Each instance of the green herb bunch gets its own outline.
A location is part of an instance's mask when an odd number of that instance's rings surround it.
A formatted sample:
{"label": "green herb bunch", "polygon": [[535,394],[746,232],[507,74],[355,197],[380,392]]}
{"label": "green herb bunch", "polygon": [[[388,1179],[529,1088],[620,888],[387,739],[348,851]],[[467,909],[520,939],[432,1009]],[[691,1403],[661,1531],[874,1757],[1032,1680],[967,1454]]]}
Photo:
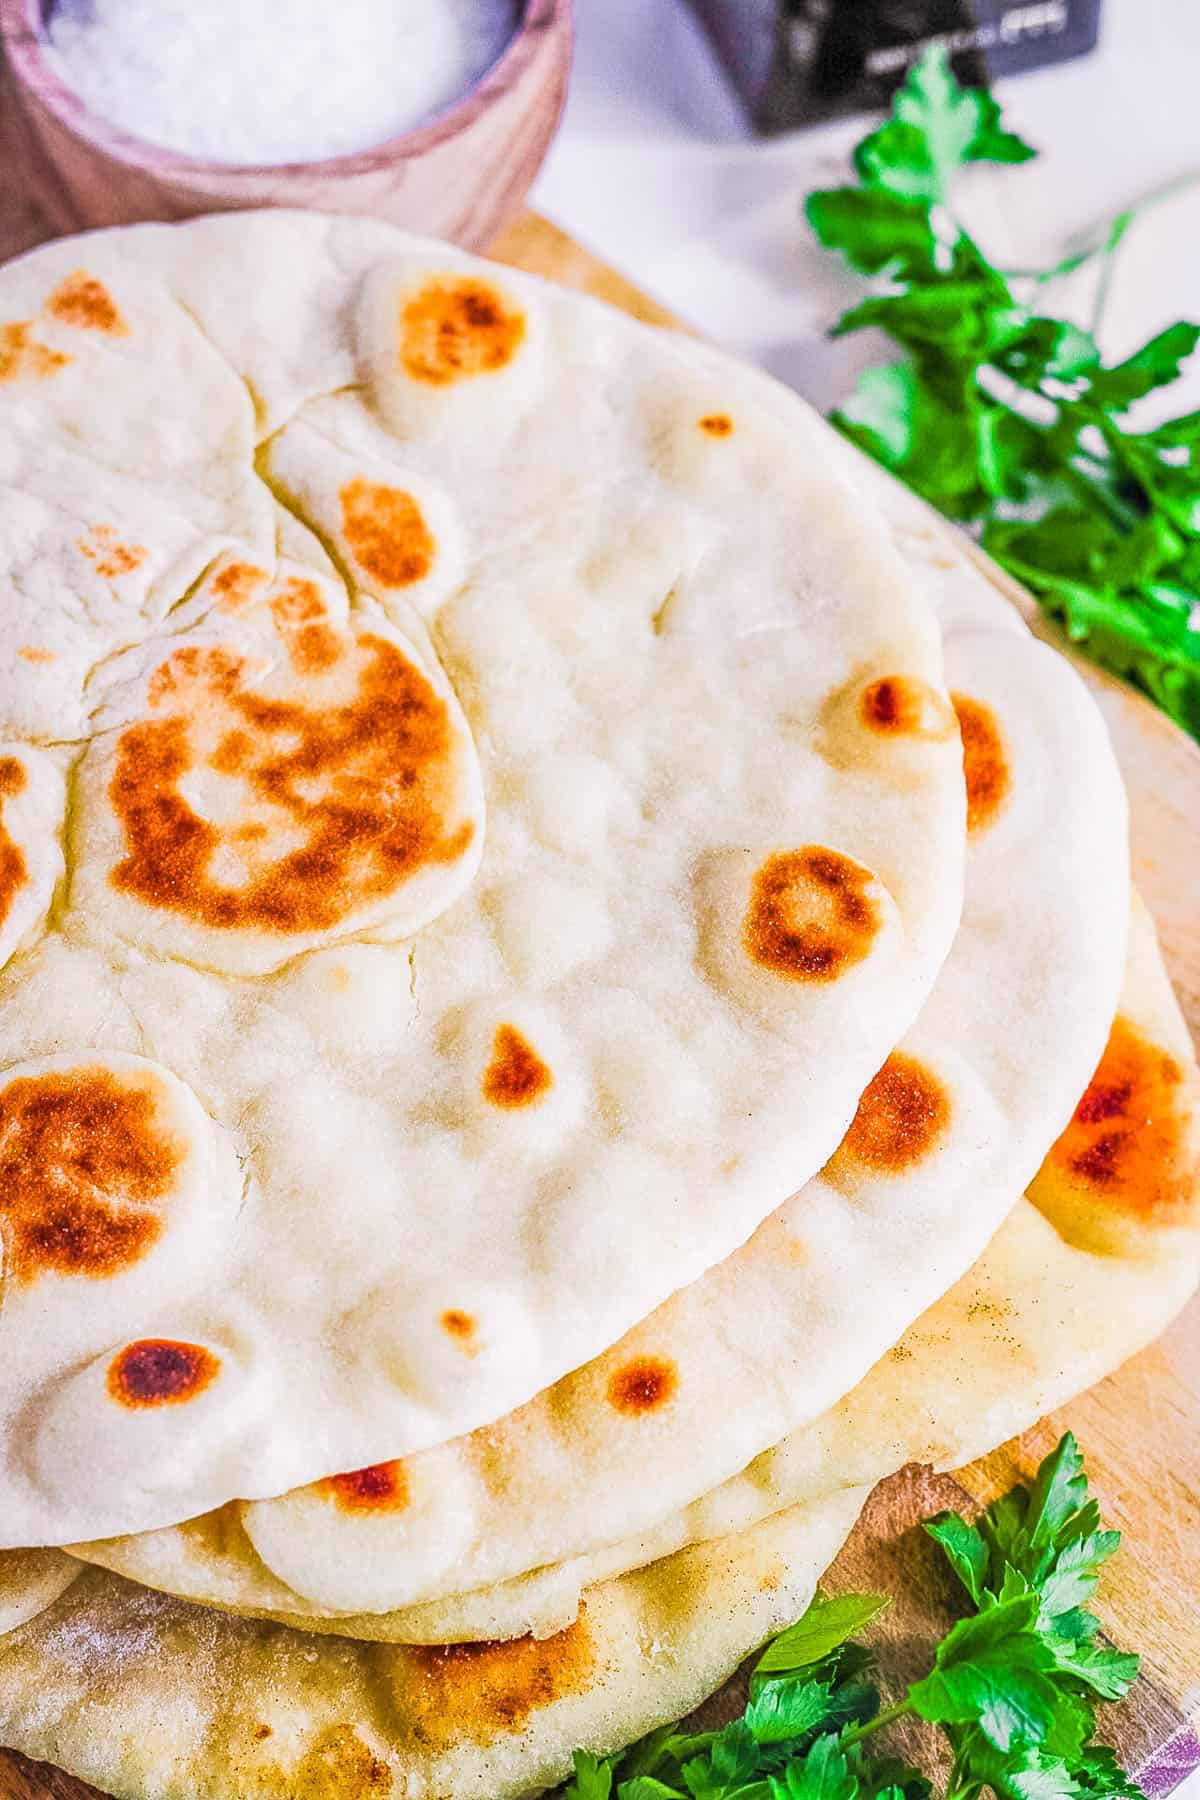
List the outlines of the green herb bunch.
{"label": "green herb bunch", "polygon": [[771,1642],[755,1665],[744,1715],[717,1731],[688,1733],[667,1725],[612,1758],[577,1752],[568,1800],[931,1800],[929,1780],[870,1742],[872,1736],[906,1715],[925,1720],[946,1734],[953,1760],[944,1800],[973,1800],[987,1788],[1000,1800],[1096,1800],[1100,1796],[1141,1797],[1109,1749],[1094,1743],[1097,1704],[1122,1697],[1136,1677],[1138,1659],[1103,1644],[1097,1619],[1084,1606],[1095,1590],[1099,1568],[1116,1550],[1121,1534],[1101,1529],[1097,1503],[1089,1499],[1078,1448],[1069,1433],[1041,1466],[1031,1487],[1016,1486],[973,1523],[947,1512],[925,1523],[960,1579],[973,1609],[956,1623],[937,1647],[932,1669],[895,1703],[882,1708],[870,1649],[851,1640],[890,1604],[883,1595],[818,1596],[802,1619]]}
{"label": "green herb bunch", "polygon": [[[1167,713],[1200,738],[1200,411],[1145,431],[1130,430],[1123,418],[1131,404],[1174,380],[1200,338],[1200,326],[1177,322],[1118,365],[1104,366],[1093,334],[1036,310],[1045,283],[1087,260],[1079,255],[1041,273],[1007,274],[992,265],[954,217],[949,201],[954,176],[969,162],[1023,163],[1037,153],[1002,123],[997,101],[986,91],[960,87],[941,49],[929,50],[895,95],[892,115],[853,151],[858,185],[810,193],[806,213],[820,241],[883,286],[840,318],[834,336],[878,326],[906,351],[904,360],[866,371],[853,398],[831,418],[847,436],[945,514],[979,528],[984,548],[1028,587],[1092,657],[1144,689]],[[1111,259],[1133,215],[1125,212],[1093,253]]]}

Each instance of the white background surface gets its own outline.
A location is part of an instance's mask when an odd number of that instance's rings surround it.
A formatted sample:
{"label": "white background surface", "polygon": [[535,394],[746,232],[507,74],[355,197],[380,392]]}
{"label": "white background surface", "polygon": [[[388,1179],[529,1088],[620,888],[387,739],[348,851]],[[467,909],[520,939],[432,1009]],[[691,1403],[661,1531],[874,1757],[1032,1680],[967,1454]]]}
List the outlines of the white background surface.
{"label": "white background surface", "polygon": [[[846,179],[846,152],[867,127],[861,118],[765,142],[753,139],[706,39],[682,0],[577,0],[577,61],[564,125],[532,197],[533,203],[689,321],[799,388],[816,404],[826,408],[848,393],[857,364],[878,359],[883,345],[866,334],[830,346],[823,331],[862,287],[810,241],[799,207],[806,190]],[[1044,154],[1016,170],[979,171],[962,200],[972,226],[995,258],[1011,265],[1053,261],[1071,237],[1174,175],[1200,170],[1200,0],[1105,0],[1102,48],[1090,57],[1003,83],[998,91],[1012,122]],[[1130,234],[1122,250],[1101,340],[1110,354],[1124,354],[1138,340],[1180,316],[1200,320],[1200,186],[1156,207]],[[1200,368],[1171,390],[1164,413],[1200,405]],[[1180,1800],[1200,1800],[1199,1773],[1177,1790]],[[1087,283],[1076,294],[1074,312],[1086,323]]]}
{"label": "white background surface", "polygon": [[[711,336],[756,359],[824,407],[846,394],[856,362],[878,359],[880,346],[861,339],[824,343],[823,331],[862,286],[811,242],[799,206],[806,190],[846,179],[846,152],[868,126],[859,118],[771,140],[755,140],[711,47],[684,0],[577,0],[577,59],[564,125],[532,196],[532,202]],[[1053,261],[1065,239],[1167,179],[1200,165],[1200,0],[1104,0],[1101,49],[1089,57],[1013,79],[997,89],[1012,121],[1043,153],[1034,164],[974,174],[962,199],[970,221],[995,259],[1014,264]],[[1155,210],[1127,241],[1108,313],[1107,346],[1115,350],[1182,315],[1200,318],[1200,193],[1199,189]],[[1194,395],[1172,394],[1170,411],[1200,403]]]}

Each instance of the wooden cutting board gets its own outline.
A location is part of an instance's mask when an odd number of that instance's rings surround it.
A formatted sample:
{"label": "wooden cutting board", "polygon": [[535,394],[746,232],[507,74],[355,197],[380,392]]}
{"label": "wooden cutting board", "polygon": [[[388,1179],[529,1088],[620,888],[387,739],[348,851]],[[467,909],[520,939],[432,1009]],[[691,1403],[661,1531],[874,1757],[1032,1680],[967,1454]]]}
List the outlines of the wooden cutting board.
{"label": "wooden cutting board", "polygon": [[[928,1665],[928,1653],[956,1612],[954,1589],[918,1522],[936,1510],[984,1502],[1031,1470],[1068,1425],[1080,1440],[1106,1520],[1121,1525],[1126,1541],[1102,1589],[1098,1609],[1115,1641],[1142,1654],[1143,1677],[1108,1725],[1122,1761],[1152,1796],[1165,1795],[1200,1764],[1200,1409],[1200,1308],[1197,1301],[1158,1344],[1052,1418],[950,1479],[913,1467],[880,1485],[825,1582],[831,1589],[881,1589],[898,1596],[882,1630],[884,1674],[897,1686]],[[1200,1036],[1200,750],[1144,699],[1114,679],[1076,659],[1108,717],[1130,792],[1135,876],[1158,924],[1168,963],[1195,1038]],[[492,249],[501,259],[601,297],[652,324],[678,325],[666,310],[543,218],[526,213]],[[95,1800],[96,1791],[52,1768],[0,1751],[0,1800]],[[0,261],[49,235],[35,218],[0,193]],[[1044,637],[1067,648],[1027,593],[981,554],[977,556],[988,577]],[[703,1710],[711,1717],[726,1716],[740,1704],[737,1680]],[[916,1741],[906,1751],[924,1760],[927,1745]]]}

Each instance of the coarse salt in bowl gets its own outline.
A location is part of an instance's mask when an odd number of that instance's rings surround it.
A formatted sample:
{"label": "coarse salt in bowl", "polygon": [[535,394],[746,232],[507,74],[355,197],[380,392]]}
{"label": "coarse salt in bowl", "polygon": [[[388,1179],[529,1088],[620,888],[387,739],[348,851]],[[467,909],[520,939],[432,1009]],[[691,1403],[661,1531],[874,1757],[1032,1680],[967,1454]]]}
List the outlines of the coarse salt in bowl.
{"label": "coarse salt in bowl", "polygon": [[501,55],[517,28],[516,0],[288,0],[129,0],[59,0],[47,20],[46,62],[100,119],[147,142],[202,160],[258,165],[324,160],[373,148],[426,122],[469,92]]}
{"label": "coarse salt in bowl", "polygon": [[[552,138],[565,93],[572,39],[569,0],[471,0],[287,0],[211,0],[203,10],[172,0],[0,0],[9,158],[50,230],[64,231],[260,205],[365,213],[476,248],[484,245],[519,207]],[[229,48],[214,58],[199,52],[194,27],[181,39],[166,28],[193,11],[216,21]],[[362,49],[369,38],[389,79],[363,76]],[[298,46],[284,30],[272,39],[272,22],[288,22],[305,40]],[[390,78],[407,53],[409,74],[400,86]],[[405,39],[402,25],[419,17],[424,23]],[[380,33],[386,15],[400,35]],[[106,21],[116,22],[107,38],[96,39]],[[363,142],[398,125],[382,142]],[[457,86],[474,83],[447,102]]]}

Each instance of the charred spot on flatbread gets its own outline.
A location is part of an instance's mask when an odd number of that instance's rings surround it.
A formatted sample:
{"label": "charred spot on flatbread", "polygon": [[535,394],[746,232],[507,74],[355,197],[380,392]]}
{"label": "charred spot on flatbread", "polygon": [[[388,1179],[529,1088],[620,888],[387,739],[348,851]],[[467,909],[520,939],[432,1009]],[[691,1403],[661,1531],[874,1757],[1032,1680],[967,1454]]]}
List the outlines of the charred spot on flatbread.
{"label": "charred spot on flatbread", "polygon": [[175,1340],[147,1339],[129,1344],[114,1358],[108,1370],[107,1387],[110,1397],[123,1407],[134,1410],[190,1402],[214,1382],[220,1371],[220,1359],[204,1346]]}
{"label": "charred spot on flatbread", "polygon": [[[264,1766],[254,1765],[249,1775],[254,1796],[274,1796],[276,1800],[382,1800],[393,1792],[394,1775],[387,1763],[373,1753],[350,1723],[342,1722],[321,1733],[294,1765],[285,1770],[276,1761]],[[255,1741],[263,1742],[274,1735],[271,1726],[259,1723],[251,1732]]]}
{"label": "charred spot on flatbread", "polygon": [[12,838],[3,822],[3,809],[6,799],[23,791],[28,779],[24,765],[16,757],[0,756],[0,927],[6,922],[17,894],[28,881],[28,870],[25,857],[20,847]]}
{"label": "charred spot on flatbread", "polygon": [[709,436],[716,438],[723,438],[732,435],[734,430],[734,423],[731,417],[725,413],[711,413],[703,416],[698,421],[699,429]]}
{"label": "charred spot on flatbread", "polygon": [[967,824],[969,833],[976,834],[992,825],[1009,797],[1012,781],[1009,755],[1003,732],[993,710],[983,703],[957,691],[951,696],[962,739],[967,799]]}
{"label": "charred spot on flatbread", "polygon": [[292,667],[300,675],[317,676],[333,668],[340,659],[341,646],[338,634],[329,621],[324,600],[316,583],[303,577],[289,577],[274,590],[270,602],[271,614],[285,644]]}
{"label": "charred spot on flatbread", "polygon": [[944,1137],[951,1117],[950,1099],[944,1083],[927,1065],[908,1053],[893,1052],[865,1090],[838,1154],[880,1175],[901,1174],[925,1159]]}
{"label": "charred spot on flatbread", "polygon": [[627,1363],[613,1373],[607,1385],[607,1401],[618,1412],[633,1415],[640,1415],[659,1410],[673,1399],[679,1388],[679,1374],[675,1363],[662,1357],[642,1356]]}
{"label": "charred spot on flatbread", "polygon": [[859,705],[861,721],[872,731],[882,736],[908,736],[938,741],[948,738],[955,729],[954,720],[944,699],[928,684],[919,678],[901,675],[890,675],[876,679],[863,690]]}
{"label": "charred spot on flatbread", "polygon": [[58,373],[74,360],[71,356],[47,346],[35,338],[33,321],[16,321],[0,325],[0,384],[30,379],[46,379]]}
{"label": "charred spot on flatbread", "polygon": [[46,303],[46,311],[59,322],[75,328],[94,331],[110,336],[124,337],[129,335],[129,327],[108,290],[99,279],[80,269],[67,276],[51,294]]}
{"label": "charred spot on flatbread", "polygon": [[349,550],[362,569],[382,586],[393,589],[408,587],[426,578],[433,564],[436,545],[421,508],[412,494],[402,489],[357,477],[342,486],[339,493],[343,530]]}
{"label": "charred spot on flatbread", "polygon": [[317,1484],[318,1491],[344,1512],[359,1514],[403,1511],[409,1505],[410,1493],[406,1470],[402,1460],[392,1460],[325,1478]]}
{"label": "charred spot on flatbread", "polygon": [[874,878],[869,870],[838,851],[812,846],[770,855],[755,874],[743,931],[744,947],[752,960],[768,970],[794,981],[830,982],[867,956],[881,925],[880,911],[868,893]]}
{"label": "charred spot on flatbread", "polygon": [[597,1657],[585,1610],[563,1631],[543,1639],[528,1636],[504,1642],[461,1643],[412,1650],[418,1674],[412,1697],[412,1733],[418,1742],[436,1749],[464,1740],[485,1743],[522,1730],[534,1712],[572,1694],[584,1691],[595,1673]]}
{"label": "charred spot on flatbread", "polygon": [[[150,707],[169,713],[128,726],[121,735],[108,795],[125,832],[126,856],[109,871],[111,885],[150,906],[180,913],[212,929],[254,928],[283,934],[333,929],[357,907],[390,894],[425,864],[456,862],[472,841],[471,821],[449,830],[444,817],[456,746],[447,706],[415,664],[388,640],[364,632],[344,652],[357,656],[357,690],[350,700],[324,706],[260,695],[247,683],[244,659],[219,648],[183,647],[159,668],[149,687]],[[212,822],[192,808],[182,784],[198,760],[192,742],[193,719],[229,720],[204,761],[209,768],[243,785],[236,828]],[[243,857],[244,880],[234,883],[214,874],[214,861],[233,844]],[[243,828],[253,821],[268,826],[265,836],[247,838]]]}
{"label": "charred spot on flatbread", "polygon": [[236,612],[249,603],[259,588],[270,579],[265,570],[246,562],[234,561],[226,564],[213,576],[211,587],[219,608],[223,612]]}
{"label": "charred spot on flatbread", "polygon": [[513,360],[526,336],[525,314],[509,307],[501,293],[489,282],[475,275],[446,275],[433,278],[403,304],[400,317],[399,356],[402,368],[411,379],[438,387],[499,371]]}
{"label": "charred spot on flatbread", "polygon": [[158,1239],[163,1227],[162,1207],[173,1187],[184,1150],[162,1123],[155,1091],[149,1082],[124,1079],[102,1066],[85,1066],[14,1078],[0,1089],[0,1226],[6,1245],[5,1263],[17,1280],[28,1282],[45,1273],[108,1278],[140,1261]]}
{"label": "charred spot on flatbread", "polygon": [[123,543],[114,527],[106,524],[98,524],[76,542],[81,555],[92,563],[97,573],[103,578],[113,580],[136,570],[145,560],[148,553],[143,545]]}
{"label": "charred spot on flatbread", "polygon": [[462,1348],[469,1351],[476,1347],[476,1340],[478,1329],[478,1321],[473,1314],[458,1308],[451,1308],[443,1311],[440,1317],[440,1324],[447,1335]]}
{"label": "charred spot on flatbread", "polygon": [[1194,1089],[1180,1060],[1148,1039],[1127,1017],[1116,1017],[1103,1057],[1071,1120],[1048,1154],[1046,1170],[1070,1187],[1087,1192],[1092,1199],[1154,1225],[1168,1225],[1186,1220],[1196,1203],[1199,1174],[1194,1119]]}
{"label": "charred spot on flatbread", "polygon": [[518,1109],[537,1103],[553,1084],[552,1071],[520,1031],[512,1024],[500,1024],[495,1034],[491,1058],[484,1073],[482,1087],[484,1097],[490,1104],[505,1109]]}

